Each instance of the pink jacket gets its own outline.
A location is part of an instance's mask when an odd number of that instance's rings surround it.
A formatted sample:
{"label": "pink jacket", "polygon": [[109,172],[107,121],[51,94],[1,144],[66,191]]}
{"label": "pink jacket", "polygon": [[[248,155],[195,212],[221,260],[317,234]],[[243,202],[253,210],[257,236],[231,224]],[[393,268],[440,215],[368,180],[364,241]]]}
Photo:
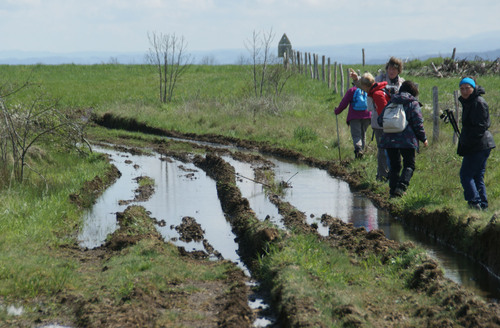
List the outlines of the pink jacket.
{"label": "pink jacket", "polygon": [[363,111],[358,111],[353,109],[352,105],[352,101],[354,93],[357,88],[358,87],[354,86],[347,90],[347,91],[337,108],[335,110],[335,114],[338,115],[348,106],[349,106],[346,122],[348,122],[354,119],[371,119],[371,111],[367,110]]}

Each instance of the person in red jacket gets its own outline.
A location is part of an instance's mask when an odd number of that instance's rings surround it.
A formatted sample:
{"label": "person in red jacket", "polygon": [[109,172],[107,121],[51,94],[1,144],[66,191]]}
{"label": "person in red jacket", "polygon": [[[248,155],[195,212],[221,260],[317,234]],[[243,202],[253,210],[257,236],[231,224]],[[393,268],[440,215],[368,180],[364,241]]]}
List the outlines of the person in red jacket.
{"label": "person in red jacket", "polygon": [[387,85],[387,82],[375,82],[373,75],[369,73],[364,73],[360,78],[353,69],[350,69],[350,75],[356,86],[359,87],[368,93],[367,104],[368,110],[372,112],[371,122],[371,126],[374,132],[377,144],[377,173],[376,177],[378,181],[387,181],[389,172],[388,158],[385,149],[380,149],[378,146],[384,130],[379,126],[377,121],[378,115],[380,115],[390,99],[390,95],[384,90]]}

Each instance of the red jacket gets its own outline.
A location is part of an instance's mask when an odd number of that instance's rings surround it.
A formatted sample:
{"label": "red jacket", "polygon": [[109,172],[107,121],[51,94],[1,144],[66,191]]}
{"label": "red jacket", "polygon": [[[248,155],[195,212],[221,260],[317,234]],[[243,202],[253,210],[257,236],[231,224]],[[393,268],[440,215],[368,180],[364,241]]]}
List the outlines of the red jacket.
{"label": "red jacket", "polygon": [[390,99],[390,95],[386,92],[385,93],[384,89],[388,83],[384,81],[385,82],[380,82],[373,84],[368,93],[368,97],[372,97],[376,111],[380,115]]}

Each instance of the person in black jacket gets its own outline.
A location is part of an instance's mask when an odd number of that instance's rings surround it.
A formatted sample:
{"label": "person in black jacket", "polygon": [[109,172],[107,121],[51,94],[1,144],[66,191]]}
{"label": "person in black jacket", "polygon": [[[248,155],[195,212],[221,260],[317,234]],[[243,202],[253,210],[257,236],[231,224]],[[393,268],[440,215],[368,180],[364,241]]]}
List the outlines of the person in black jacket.
{"label": "person in black jacket", "polygon": [[481,95],[485,93],[484,88],[477,86],[475,80],[469,77],[465,77],[459,82],[461,96],[459,98],[463,108],[462,119],[462,128],[457,151],[458,155],[463,156],[462,165],[460,171],[460,179],[464,192],[464,197],[470,207],[474,209],[483,210],[488,207],[488,203],[484,178],[487,160],[492,149],[496,147],[492,134],[487,130],[490,126],[489,108],[485,100]]}
{"label": "person in black jacket", "polygon": [[[428,143],[423,123],[424,122],[420,104],[417,99],[419,93],[417,84],[409,80],[403,82],[399,89],[399,93],[392,96],[390,103],[402,104],[405,112],[408,124],[403,131],[396,133],[383,133],[379,143],[379,148],[386,149],[388,157],[390,162],[389,177],[390,197],[400,197],[404,195],[408,187],[415,168],[415,163],[416,153],[419,149],[419,141],[423,143],[424,147],[428,147]],[[383,117],[387,108],[386,106],[378,118],[378,123],[382,128],[384,120]],[[403,165],[401,165],[401,157],[403,161]]]}

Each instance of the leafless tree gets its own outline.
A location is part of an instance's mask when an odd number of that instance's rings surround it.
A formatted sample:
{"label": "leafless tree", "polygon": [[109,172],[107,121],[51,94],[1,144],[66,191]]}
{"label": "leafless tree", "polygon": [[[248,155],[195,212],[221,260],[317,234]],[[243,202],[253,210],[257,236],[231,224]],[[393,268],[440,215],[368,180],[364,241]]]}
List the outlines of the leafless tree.
{"label": "leafless tree", "polygon": [[174,34],[166,34],[153,32],[148,34],[150,45],[148,56],[148,61],[157,68],[159,83],[159,90],[160,100],[164,103],[170,102],[172,99],[175,87],[177,82],[180,77],[188,68],[193,63],[190,55],[186,53],[187,44],[184,37],[178,37]]}
{"label": "leafless tree", "polygon": [[287,70],[281,65],[279,60],[272,52],[272,44],[275,38],[275,35],[272,29],[268,32],[254,32],[251,40],[246,42],[246,47],[250,54],[252,67],[253,83],[253,88],[255,97],[261,97],[272,95],[276,97],[280,95],[288,79],[293,75],[293,71]]}
{"label": "leafless tree", "polygon": [[[30,166],[27,160],[27,155],[34,145],[40,142],[44,139],[50,141],[53,145],[75,147],[79,147],[79,144],[87,143],[85,139],[82,124],[76,119],[69,118],[57,109],[57,103],[42,92],[35,91],[30,94],[30,100],[25,103],[10,103],[6,101],[4,96],[0,96],[0,135],[2,139],[0,148],[1,154],[0,159],[3,163],[3,167],[7,167],[7,161],[11,158],[13,175],[17,181],[22,182],[24,178],[24,173],[26,167],[39,174],[36,169]],[[10,152],[11,156],[7,156]]]}

